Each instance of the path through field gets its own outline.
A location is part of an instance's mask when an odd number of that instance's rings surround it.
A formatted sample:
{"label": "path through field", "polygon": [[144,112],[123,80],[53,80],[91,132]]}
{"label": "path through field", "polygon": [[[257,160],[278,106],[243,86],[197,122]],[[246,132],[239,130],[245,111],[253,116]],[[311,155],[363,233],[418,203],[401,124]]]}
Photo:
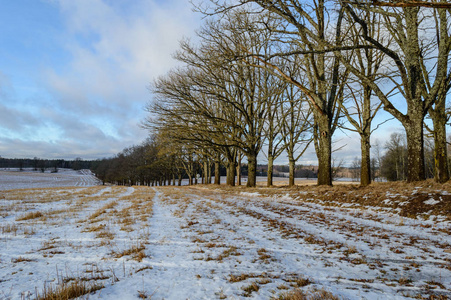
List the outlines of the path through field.
{"label": "path through field", "polygon": [[82,281],[95,290],[88,299],[243,299],[247,298],[268,299],[281,297],[285,293],[298,289],[309,294],[330,293],[344,299],[407,299],[418,296],[442,295],[443,299],[451,296],[451,238],[449,234],[450,223],[438,220],[413,220],[372,209],[357,209],[324,206],[310,202],[301,202],[281,192],[265,196],[261,194],[200,188],[93,187],[0,192],[0,299],[34,299],[36,291],[42,294],[44,286],[56,287]]}

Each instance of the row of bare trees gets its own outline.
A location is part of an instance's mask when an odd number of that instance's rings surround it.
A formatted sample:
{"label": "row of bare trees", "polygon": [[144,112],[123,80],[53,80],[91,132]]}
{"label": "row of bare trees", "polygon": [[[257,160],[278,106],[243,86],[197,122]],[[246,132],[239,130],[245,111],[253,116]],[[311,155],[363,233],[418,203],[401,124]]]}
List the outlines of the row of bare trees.
{"label": "row of bare trees", "polygon": [[[182,185],[182,179],[189,179],[189,184],[197,184],[200,179],[202,183],[210,183],[213,175],[211,161],[206,159],[203,155],[201,151],[195,151],[191,148],[186,147],[180,144],[177,145],[168,143],[168,139],[162,139],[158,136],[151,136],[142,144],[133,146],[126,148],[115,156],[111,158],[106,158],[90,162],[92,171],[104,184],[107,183],[121,185],[144,185],[148,186],[177,185]],[[220,180],[220,174],[217,174],[217,179]]]}
{"label": "row of bare trees", "polygon": [[[449,113],[446,100],[451,84],[451,72],[448,64],[451,47],[450,7],[402,4],[391,6],[369,1],[317,0],[240,0],[231,2],[223,0],[210,0],[198,4],[197,9],[207,16],[205,24],[198,34],[197,42],[184,41],[175,56],[183,65],[155,81],[151,88],[156,100],[147,107],[150,114],[144,125],[166,140],[168,145],[182,145],[188,149],[202,149],[203,155],[218,165],[223,162],[227,167],[227,184],[235,185],[235,173],[243,153],[248,161],[248,186],[255,186],[257,157],[266,142],[268,165],[268,185],[272,184],[271,167],[274,160],[284,152],[288,155],[291,174],[296,162],[312,142],[318,158],[318,185],[332,185],[332,138],[338,127],[358,132],[361,142],[361,185],[368,185],[371,181],[370,137],[379,124],[373,125],[378,110],[384,109],[404,126],[407,139],[407,181],[425,180],[424,139],[424,119],[428,114],[433,123],[428,125],[433,133],[434,145],[435,179],[439,182],[449,181],[446,129]],[[290,185],[294,184],[294,176],[290,177]]]}

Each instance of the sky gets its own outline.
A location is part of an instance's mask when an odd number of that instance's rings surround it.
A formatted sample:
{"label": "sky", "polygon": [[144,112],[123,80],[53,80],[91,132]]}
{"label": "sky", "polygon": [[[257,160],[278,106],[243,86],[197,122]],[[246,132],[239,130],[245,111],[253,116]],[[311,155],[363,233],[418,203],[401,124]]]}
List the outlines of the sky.
{"label": "sky", "polygon": [[151,82],[177,64],[172,58],[182,38],[194,36],[201,23],[202,16],[192,11],[191,3],[185,0],[0,0],[0,156],[11,158],[35,157],[72,159],[78,157],[85,159],[94,159],[113,156],[127,147],[142,143],[149,133],[139,126],[146,116],[144,108],[152,98],[148,89]]}
{"label": "sky", "polygon": [[[189,0],[0,0],[0,157],[23,158],[73,159],[79,157],[90,160],[113,156],[128,147],[142,143],[150,133],[139,125],[148,116],[144,108],[153,98],[148,88],[151,82],[178,64],[172,57],[182,38],[195,38],[195,31],[203,24],[202,15],[193,11]],[[344,147],[335,154],[339,162],[342,158],[348,164],[361,153],[358,134],[340,131],[335,136],[334,148]],[[314,148],[310,147],[298,164],[317,164]],[[380,140],[382,147],[388,134],[382,129],[373,135],[373,141]],[[286,155],[282,155],[275,163],[281,164],[287,163]],[[259,163],[267,163],[263,152],[259,158]],[[389,130],[401,130],[400,124],[391,126]]]}

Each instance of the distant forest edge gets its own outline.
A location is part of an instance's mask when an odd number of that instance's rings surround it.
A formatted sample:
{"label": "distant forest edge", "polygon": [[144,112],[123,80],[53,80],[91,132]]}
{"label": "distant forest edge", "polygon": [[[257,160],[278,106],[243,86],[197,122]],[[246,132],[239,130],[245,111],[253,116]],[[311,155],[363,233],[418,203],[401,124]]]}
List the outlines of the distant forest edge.
{"label": "distant forest edge", "polygon": [[80,158],[75,158],[74,160],[54,159],[29,158],[20,159],[18,158],[6,158],[0,157],[0,169],[17,168],[20,170],[31,169],[35,171],[39,171],[43,172],[47,171],[56,172],[61,168],[72,169],[76,170],[87,169],[91,169],[95,161],[89,160],[84,160]]}

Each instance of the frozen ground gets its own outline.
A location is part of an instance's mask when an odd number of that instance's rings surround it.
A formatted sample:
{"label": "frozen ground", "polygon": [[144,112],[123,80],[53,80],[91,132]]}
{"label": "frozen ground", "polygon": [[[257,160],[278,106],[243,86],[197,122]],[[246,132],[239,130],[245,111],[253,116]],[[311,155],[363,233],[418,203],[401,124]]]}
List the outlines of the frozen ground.
{"label": "frozen ground", "polygon": [[90,170],[81,170],[77,171],[70,169],[59,169],[57,173],[51,173],[47,170],[44,174],[39,171],[34,171],[30,170],[20,171],[17,169],[0,169],[0,190],[32,188],[62,187],[69,186],[92,186],[97,185],[101,182],[92,174]]}
{"label": "frozen ground", "polygon": [[[344,299],[406,299],[419,296],[442,295],[444,300],[451,295],[451,250],[450,223],[439,218],[426,220],[402,218],[393,213],[383,212],[370,208],[353,209],[342,206],[324,206],[316,203],[297,201],[295,196],[279,191],[269,195],[239,190],[218,190],[190,187],[173,188],[117,187],[95,187],[0,191],[0,299],[33,299],[47,289],[79,282],[98,289],[88,299],[211,299],[271,299],[296,288],[311,292],[316,289],[328,291]],[[427,205],[435,205],[430,198]]]}

